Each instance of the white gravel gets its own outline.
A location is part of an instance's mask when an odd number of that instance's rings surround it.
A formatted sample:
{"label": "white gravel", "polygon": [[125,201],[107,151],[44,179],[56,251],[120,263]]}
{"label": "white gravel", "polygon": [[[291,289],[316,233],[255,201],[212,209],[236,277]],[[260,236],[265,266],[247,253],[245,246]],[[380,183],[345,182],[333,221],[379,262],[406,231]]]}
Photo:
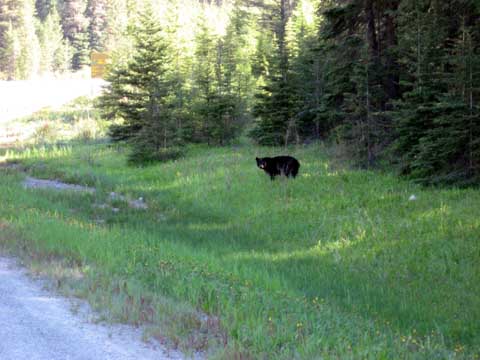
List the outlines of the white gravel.
{"label": "white gravel", "polygon": [[[23,182],[23,186],[26,188],[35,189],[44,189],[65,190],[85,192],[91,193],[95,193],[96,189],[92,187],[85,186],[73,184],[68,184],[57,180],[39,179],[27,176],[26,177]],[[111,192],[109,196],[109,200],[113,201],[118,200],[127,202],[130,207],[136,209],[141,209],[143,210],[148,209],[148,205],[147,205],[142,197],[133,200],[123,195],[113,192]],[[100,208],[111,208],[113,212],[117,212],[120,210],[118,208],[114,208],[107,204],[99,204],[93,206]]]}
{"label": "white gravel", "polygon": [[[15,261],[0,256],[0,360],[7,360],[81,360],[91,360],[113,359],[117,360],[142,359],[183,359],[182,355],[178,352],[162,348],[160,344],[145,343],[141,341],[141,331],[125,325],[115,325],[95,324],[88,322],[84,311],[73,314],[71,301],[51,293],[43,288],[41,282],[32,279],[27,276],[24,270],[15,265]],[[85,302],[79,302],[85,307]]]}
{"label": "white gravel", "polygon": [[62,190],[81,191],[90,193],[94,193],[96,189],[89,187],[73,184],[69,184],[65,183],[55,180],[51,180],[39,179],[27,176],[23,182],[24,188],[33,188]]}

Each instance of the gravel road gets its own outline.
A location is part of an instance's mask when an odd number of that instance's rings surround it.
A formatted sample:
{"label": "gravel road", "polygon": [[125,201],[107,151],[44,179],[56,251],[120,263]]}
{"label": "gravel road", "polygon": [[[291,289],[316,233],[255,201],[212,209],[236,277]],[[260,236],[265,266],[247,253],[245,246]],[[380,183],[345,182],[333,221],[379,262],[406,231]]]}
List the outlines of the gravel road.
{"label": "gravel road", "polygon": [[0,124],[5,123],[17,118],[31,114],[45,107],[57,107],[70,101],[80,96],[95,96],[100,94],[105,81],[98,79],[55,79],[50,80],[36,80],[14,81],[0,81]]}
{"label": "gravel road", "polygon": [[[0,256],[0,360],[7,360],[81,360],[96,360],[109,359],[122,360],[133,359],[182,359],[181,353],[164,349],[159,345],[147,344],[141,341],[141,331],[124,325],[104,325],[88,322],[85,311],[81,311],[77,314],[73,314],[71,301],[53,294],[43,288],[41,282],[30,279],[22,269],[17,266],[13,260]],[[87,306],[82,301],[82,310]]]}

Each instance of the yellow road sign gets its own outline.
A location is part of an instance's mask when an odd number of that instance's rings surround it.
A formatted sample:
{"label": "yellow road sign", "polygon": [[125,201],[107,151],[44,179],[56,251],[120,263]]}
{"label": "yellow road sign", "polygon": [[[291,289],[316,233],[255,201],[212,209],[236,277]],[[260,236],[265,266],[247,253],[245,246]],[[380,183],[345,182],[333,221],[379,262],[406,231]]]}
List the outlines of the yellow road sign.
{"label": "yellow road sign", "polygon": [[94,78],[103,78],[105,74],[106,70],[106,66],[108,61],[108,53],[100,52],[95,52],[95,51],[91,53],[91,77]]}

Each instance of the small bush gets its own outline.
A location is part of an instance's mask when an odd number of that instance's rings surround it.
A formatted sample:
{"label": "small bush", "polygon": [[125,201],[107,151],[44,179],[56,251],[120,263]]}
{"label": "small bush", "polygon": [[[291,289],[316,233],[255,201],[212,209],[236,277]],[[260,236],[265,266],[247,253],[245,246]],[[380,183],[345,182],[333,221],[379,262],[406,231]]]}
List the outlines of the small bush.
{"label": "small bush", "polygon": [[48,121],[45,121],[36,129],[33,135],[34,142],[38,144],[52,143],[53,142],[58,138],[58,132],[55,126],[52,122]]}

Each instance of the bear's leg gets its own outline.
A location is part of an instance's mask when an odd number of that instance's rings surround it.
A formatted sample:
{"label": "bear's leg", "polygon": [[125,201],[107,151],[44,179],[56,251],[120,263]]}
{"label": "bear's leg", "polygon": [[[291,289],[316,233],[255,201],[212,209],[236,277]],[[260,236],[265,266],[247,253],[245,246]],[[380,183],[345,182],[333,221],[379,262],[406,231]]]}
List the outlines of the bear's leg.
{"label": "bear's leg", "polygon": [[294,167],[291,172],[292,177],[295,178],[298,173],[298,168],[296,167]]}
{"label": "bear's leg", "polygon": [[285,175],[286,177],[290,177],[290,175],[293,175],[293,170],[290,164],[287,164],[285,167]]}

